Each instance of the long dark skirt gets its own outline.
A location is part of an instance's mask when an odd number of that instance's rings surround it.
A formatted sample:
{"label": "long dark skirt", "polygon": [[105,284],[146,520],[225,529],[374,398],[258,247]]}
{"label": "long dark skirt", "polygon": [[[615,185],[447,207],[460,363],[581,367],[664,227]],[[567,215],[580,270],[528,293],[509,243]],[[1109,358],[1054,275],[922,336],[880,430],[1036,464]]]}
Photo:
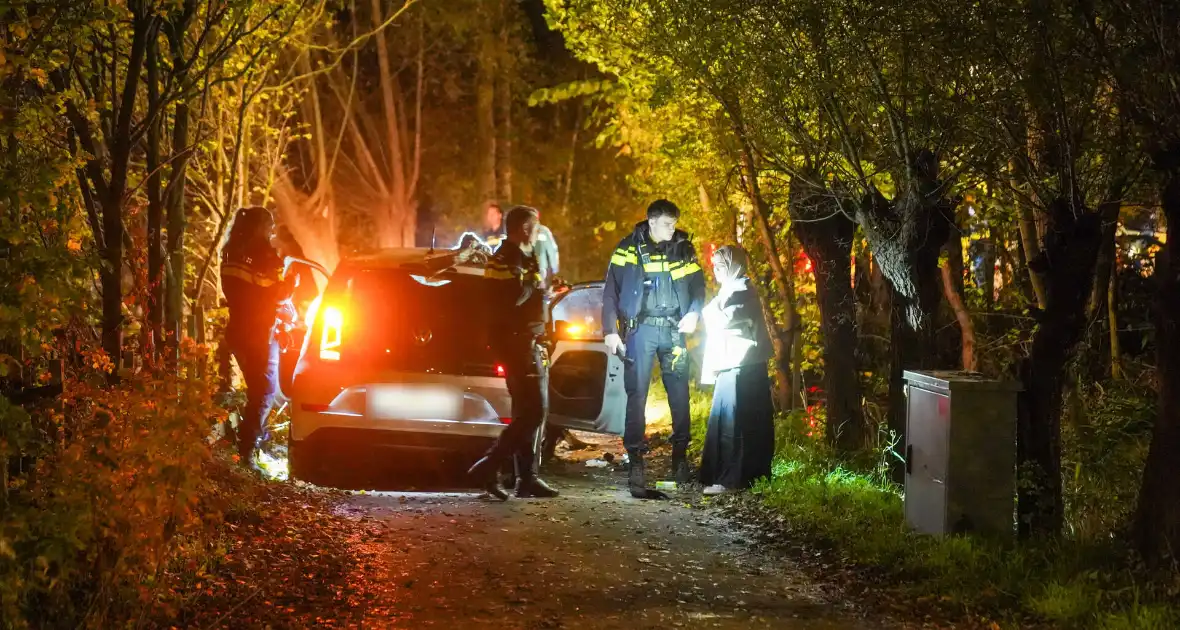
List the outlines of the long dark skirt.
{"label": "long dark skirt", "polygon": [[705,486],[719,484],[730,489],[745,489],[756,479],[770,475],[775,443],[774,436],[773,409],[769,378],[765,364],[755,364],[721,372],[714,387],[711,413],[708,424],[699,478]]}

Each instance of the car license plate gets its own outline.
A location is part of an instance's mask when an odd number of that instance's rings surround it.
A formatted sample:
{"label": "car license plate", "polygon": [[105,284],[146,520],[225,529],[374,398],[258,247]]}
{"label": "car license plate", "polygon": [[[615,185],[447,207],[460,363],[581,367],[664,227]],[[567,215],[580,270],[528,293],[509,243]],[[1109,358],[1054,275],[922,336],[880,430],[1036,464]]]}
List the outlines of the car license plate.
{"label": "car license plate", "polygon": [[415,420],[457,420],[461,417],[463,397],[462,393],[452,388],[424,385],[398,385],[387,384],[368,387],[368,415],[375,418]]}

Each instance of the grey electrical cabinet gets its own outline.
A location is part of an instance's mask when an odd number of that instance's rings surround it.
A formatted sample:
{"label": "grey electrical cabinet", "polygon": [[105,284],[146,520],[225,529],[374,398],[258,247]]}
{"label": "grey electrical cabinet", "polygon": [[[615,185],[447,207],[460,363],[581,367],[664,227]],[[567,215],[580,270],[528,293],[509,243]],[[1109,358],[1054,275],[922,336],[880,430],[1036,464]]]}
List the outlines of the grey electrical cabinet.
{"label": "grey electrical cabinet", "polygon": [[990,380],[974,373],[941,371],[905,371],[907,414],[906,438],[905,513],[907,523],[916,531],[929,534],[972,533],[1008,535],[1014,531],[1015,455],[1017,395],[1021,388],[1018,382]]}

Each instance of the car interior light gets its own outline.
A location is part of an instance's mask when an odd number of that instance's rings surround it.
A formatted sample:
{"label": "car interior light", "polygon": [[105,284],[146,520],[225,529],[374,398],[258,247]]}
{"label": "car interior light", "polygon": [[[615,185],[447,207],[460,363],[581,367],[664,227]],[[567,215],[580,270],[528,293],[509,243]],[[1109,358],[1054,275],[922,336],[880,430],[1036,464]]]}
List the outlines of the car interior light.
{"label": "car interior light", "polygon": [[323,309],[323,325],[319,355],[321,360],[338,361],[340,357],[340,349],[342,338],[343,314],[338,307],[330,305]]}

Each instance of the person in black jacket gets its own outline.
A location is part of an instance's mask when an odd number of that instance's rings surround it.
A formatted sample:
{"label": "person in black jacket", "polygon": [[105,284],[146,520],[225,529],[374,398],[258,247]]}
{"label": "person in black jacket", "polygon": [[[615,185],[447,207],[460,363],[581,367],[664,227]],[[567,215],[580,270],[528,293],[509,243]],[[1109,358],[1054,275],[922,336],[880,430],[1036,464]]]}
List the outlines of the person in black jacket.
{"label": "person in black jacket", "polygon": [[683,337],[694,332],[699,321],[705,294],[704,277],[688,234],[675,228],[681,212],[672,202],[661,199],[652,203],[647,210],[647,219],[637,224],[633,232],[621,241],[612,256],[606,276],[603,300],[603,330],[608,351],[627,357],[624,374],[625,387],[628,395],[624,439],[630,462],[629,484],[632,495],[638,498],[658,498],[660,494],[647,489],[643,457],[645,450],[645,407],[655,359],[659,359],[663,384],[667,394],[673,422],[673,470],[678,482],[685,483],[689,478],[687,451],[690,437],[688,352]]}
{"label": "person in black jacket", "polygon": [[516,473],[515,493],[517,497],[556,497],[559,493],[536,476],[533,451],[536,433],[544,421],[548,408],[547,356],[539,341],[545,331],[544,292],[539,264],[534,253],[539,223],[537,211],[526,206],[516,206],[509,211],[505,219],[506,239],[485,267],[485,276],[501,285],[492,293],[498,300],[491,308],[494,332],[492,350],[505,367],[506,384],[512,400],[512,420],[485,455],[470,468],[469,473],[493,497],[506,501],[508,497],[496,478],[496,473],[508,457],[515,457]]}
{"label": "person in black jacket", "polygon": [[271,243],[275,223],[270,212],[262,206],[238,209],[228,241],[222,251],[221,282],[229,310],[229,319],[224,338],[243,375],[247,388],[247,403],[238,424],[238,453],[243,464],[260,473],[255,457],[256,450],[265,438],[265,425],[278,389],[279,345],[274,334],[281,306],[291,298],[292,283],[282,279],[283,261]]}

